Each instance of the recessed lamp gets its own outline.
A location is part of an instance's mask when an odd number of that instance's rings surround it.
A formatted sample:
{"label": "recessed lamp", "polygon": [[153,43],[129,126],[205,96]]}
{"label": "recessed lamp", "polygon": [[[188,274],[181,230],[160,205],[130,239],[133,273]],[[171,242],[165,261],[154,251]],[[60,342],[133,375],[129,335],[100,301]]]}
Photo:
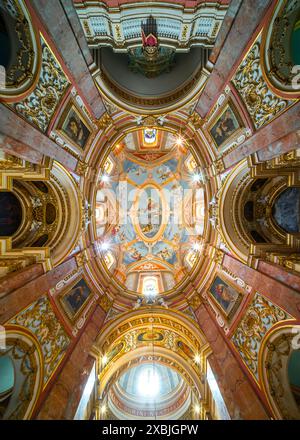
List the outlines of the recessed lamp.
{"label": "recessed lamp", "polygon": [[178,146],[182,146],[183,144],[183,138],[179,136],[176,138],[175,144]]}
{"label": "recessed lamp", "polygon": [[199,174],[194,174],[193,176],[193,180],[194,182],[198,182],[201,181],[201,175]]}
{"label": "recessed lamp", "polygon": [[196,242],[196,243],[193,244],[193,250],[197,252],[200,251],[201,246],[200,245],[200,244]]}
{"label": "recessed lamp", "polygon": [[108,182],[109,180],[109,176],[105,174],[104,175],[103,174],[101,178],[102,182]]}
{"label": "recessed lamp", "polygon": [[103,242],[100,244],[100,248],[103,252],[104,251],[108,250],[110,246],[109,242]]}
{"label": "recessed lamp", "polygon": [[199,354],[196,354],[194,358],[194,360],[196,364],[200,364],[201,359]]}
{"label": "recessed lamp", "polygon": [[199,404],[195,404],[194,409],[195,413],[198,414],[200,413],[200,408]]}

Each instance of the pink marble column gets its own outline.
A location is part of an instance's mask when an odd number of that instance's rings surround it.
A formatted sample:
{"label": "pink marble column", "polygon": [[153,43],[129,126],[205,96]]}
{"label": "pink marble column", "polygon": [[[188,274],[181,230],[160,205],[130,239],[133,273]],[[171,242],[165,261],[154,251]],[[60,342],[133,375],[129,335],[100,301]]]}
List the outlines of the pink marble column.
{"label": "pink marble column", "polygon": [[12,155],[35,164],[41,164],[44,156],[41,152],[32,148],[31,146],[27,145],[23,142],[16,141],[16,140],[9,136],[4,135],[0,133],[0,148],[5,152]]}
{"label": "pink marble column", "polygon": [[[29,148],[37,152],[37,154],[42,154],[58,161],[67,168],[71,170],[75,170],[77,163],[77,159],[57,145],[45,135],[20,117],[3,104],[0,104],[0,133],[8,138],[8,141],[13,137],[16,147],[10,142],[12,147],[20,149],[24,143],[27,147],[23,151],[24,155]],[[2,141],[5,141],[5,137],[2,137]]]}
{"label": "pink marble column", "polygon": [[238,362],[231,351],[225,340],[225,336],[222,335],[219,328],[213,320],[206,309],[206,307],[202,304],[195,313],[201,328],[213,352],[209,357],[209,362],[221,392],[228,411],[232,419],[236,419],[253,420],[253,419],[262,420],[269,419],[269,416],[263,404],[250,383],[248,378],[241,368]]}
{"label": "pink marble column", "polygon": [[82,31],[76,21],[74,7],[70,0],[64,0],[64,2],[43,0],[31,0],[30,3],[34,8],[36,13],[40,18],[43,25],[52,39],[57,49],[64,61],[69,71],[69,75],[74,78],[74,84],[78,87],[81,92],[82,96],[90,107],[96,118],[99,119],[105,110],[100,94],[93,80],[85,57],[87,57],[87,43],[85,44],[82,37]]}
{"label": "pink marble column", "polygon": [[220,52],[214,68],[209,78],[196,106],[196,110],[203,119],[209,111],[218,97],[222,92],[228,81],[234,65],[240,60],[245,49],[250,39],[263,19],[272,1],[270,0],[244,0],[235,18],[222,48]]}
{"label": "pink marble column", "polygon": [[209,58],[209,61],[215,64],[221,51],[230,30],[232,26],[236,16],[241,6],[243,0],[233,0],[229,2],[229,6],[223,21],[221,28],[218,33],[216,41]]}
{"label": "pink marble column", "polygon": [[300,277],[293,275],[277,266],[266,263],[260,263],[257,270],[253,269],[230,256],[226,255],[223,261],[223,266],[235,274],[256,291],[263,295],[279,306],[281,307],[297,319],[300,319],[300,304],[299,285]]}
{"label": "pink marble column", "polygon": [[0,298],[4,297],[15,290],[24,286],[31,281],[43,275],[44,271],[43,267],[41,263],[38,263],[27,267],[17,272],[14,272],[0,279]]}
{"label": "pink marble column", "polygon": [[286,135],[262,149],[258,151],[257,155],[259,160],[263,162],[264,161],[269,160],[277,156],[298,148],[300,147],[300,130],[290,133]]}
{"label": "pink marble column", "polygon": [[299,143],[300,119],[300,103],[297,103],[267,125],[256,132],[240,146],[225,156],[223,160],[226,168],[229,168],[251,154],[258,152],[260,160],[267,160],[263,158],[271,158],[296,148]]}
{"label": "pink marble column", "polygon": [[275,280],[289,288],[299,292],[300,294],[300,276],[294,273],[288,272],[282,267],[276,264],[269,263],[264,261],[259,261],[257,269],[260,272]]}
{"label": "pink marble column", "polygon": [[47,396],[34,418],[41,420],[46,419],[63,419],[68,420],[73,419],[77,409],[93,364],[89,353],[99,334],[105,318],[105,313],[100,306],[97,306],[83,333],[77,342],[74,349],[64,365],[61,371]]}
{"label": "pink marble column", "polygon": [[[4,324],[6,322],[20,311],[37,299],[48,292],[50,288],[54,287],[58,281],[59,281],[77,267],[75,258],[73,258],[65,262],[48,272],[24,284],[0,299],[0,324]],[[22,277],[21,273],[20,277]]]}

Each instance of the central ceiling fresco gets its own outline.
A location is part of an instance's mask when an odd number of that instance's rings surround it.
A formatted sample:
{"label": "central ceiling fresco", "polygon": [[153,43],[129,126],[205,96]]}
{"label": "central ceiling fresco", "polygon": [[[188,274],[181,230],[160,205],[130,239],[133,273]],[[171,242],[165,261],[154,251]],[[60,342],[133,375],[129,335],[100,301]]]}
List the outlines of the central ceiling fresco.
{"label": "central ceiling fresco", "polygon": [[100,249],[103,253],[106,266],[128,290],[142,293],[155,294],[170,290],[181,280],[192,266],[204,229],[204,192],[201,176],[201,171],[182,137],[158,128],[145,128],[128,133],[112,150],[105,161],[103,169],[100,174],[96,201],[95,224]]}

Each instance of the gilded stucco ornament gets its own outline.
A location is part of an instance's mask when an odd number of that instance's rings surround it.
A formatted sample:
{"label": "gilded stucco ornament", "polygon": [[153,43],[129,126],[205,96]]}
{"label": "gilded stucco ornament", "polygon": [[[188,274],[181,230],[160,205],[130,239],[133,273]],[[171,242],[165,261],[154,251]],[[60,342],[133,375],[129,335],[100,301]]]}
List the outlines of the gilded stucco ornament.
{"label": "gilded stucco ornament", "polygon": [[269,335],[260,353],[260,380],[267,399],[274,413],[276,419],[299,420],[300,414],[300,409],[297,403],[297,394],[296,387],[291,384],[289,371],[290,363],[293,357],[299,351],[299,336],[300,326],[285,325],[283,324],[272,331]]}
{"label": "gilded stucco ornament", "polygon": [[258,129],[269,123],[277,116],[295,102],[291,100],[287,100],[275,95],[268,86],[264,78],[261,67],[261,33],[254,43],[237,70],[232,80],[232,81],[245,104],[251,118],[256,129]]}
{"label": "gilded stucco ornament", "polygon": [[256,293],[253,299],[233,335],[231,340],[241,357],[243,361],[256,380],[258,382],[258,360],[259,352],[263,339],[266,334],[277,322],[292,319],[292,316],[260,294]]}
{"label": "gilded stucco ornament", "polygon": [[16,103],[10,105],[16,112],[27,120],[32,124],[38,127],[41,131],[46,132],[51,120],[60,101],[70,84],[59,63],[54,56],[45,39],[41,35],[42,57],[42,65],[39,80],[35,88],[31,94],[24,99]]}
{"label": "gilded stucco ornament", "polygon": [[70,339],[61,324],[58,320],[53,310],[50,302],[47,296],[43,296],[22,311],[14,318],[9,321],[9,324],[15,324],[26,328],[34,334],[40,343],[44,359],[44,388],[63,358],[70,343]]}

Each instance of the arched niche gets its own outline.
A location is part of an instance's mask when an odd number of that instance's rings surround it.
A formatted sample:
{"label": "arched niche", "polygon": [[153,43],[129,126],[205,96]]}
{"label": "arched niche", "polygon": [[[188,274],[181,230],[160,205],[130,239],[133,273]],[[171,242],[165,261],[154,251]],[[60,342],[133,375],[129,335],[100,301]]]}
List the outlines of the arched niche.
{"label": "arched niche", "polygon": [[13,101],[20,98],[20,96],[30,92],[37,83],[40,66],[40,45],[37,33],[33,28],[31,18],[25,3],[23,0],[14,0],[10,1],[2,1],[0,7],[0,29],[1,39],[0,62],[1,69],[0,92],[0,98],[7,101]]}
{"label": "arched niche", "polygon": [[[191,372],[189,366],[183,361],[176,356],[176,354],[172,355],[169,350],[164,349],[160,347],[156,349],[154,355],[144,347],[136,350],[127,357],[122,356],[122,363],[118,362],[118,367],[107,383],[101,398],[108,402],[108,406],[119,419],[153,419],[153,413],[157,419],[178,419],[188,410],[191,404],[191,395],[199,397],[198,389],[201,384],[200,380]],[[134,370],[139,370],[143,375],[143,369],[147,369],[149,367],[148,371],[153,373],[164,370],[168,370],[169,375],[173,375],[173,378],[177,378],[177,384],[171,389],[163,395],[158,394],[154,401],[142,392],[140,395],[138,389],[141,385],[141,378],[145,385],[144,378],[139,377],[138,371],[134,375]],[[159,384],[160,389],[167,385],[167,377],[164,378],[160,377]],[[124,387],[124,383],[128,381],[135,382],[134,386]],[[152,382],[150,392],[156,384]],[[130,376],[133,372],[134,376]],[[127,377],[127,381],[123,376]]]}
{"label": "arched niche", "polygon": [[2,418],[5,412],[14,389],[15,383],[15,376],[14,365],[12,360],[9,355],[0,356],[0,414],[0,418]]}
{"label": "arched niche", "polygon": [[289,358],[288,365],[288,375],[289,383],[292,393],[297,405],[300,410],[300,349],[292,351],[292,352]]}
{"label": "arched niche", "polygon": [[273,204],[272,210],[272,214],[275,221],[281,229],[290,234],[300,234],[300,187],[289,187],[280,192]]}
{"label": "arched niche", "polygon": [[271,252],[283,252],[291,253],[295,252],[299,245],[299,235],[298,231],[299,217],[299,205],[300,195],[297,186],[289,186],[294,176],[293,171],[288,176],[285,167],[270,170],[266,165],[254,166],[244,160],[237,165],[228,175],[218,196],[219,222],[219,230],[233,254],[243,262],[249,264],[256,264],[252,259],[257,257],[264,258]]}
{"label": "arched niche", "polygon": [[[239,227],[237,227],[237,220],[243,215],[245,210],[243,204],[240,215],[236,206],[239,195],[238,188],[245,185],[250,180],[249,171],[246,159],[237,165],[227,177],[219,197],[219,225],[220,231],[226,242],[234,255],[242,261],[246,263],[249,251],[249,239],[243,233],[242,235]],[[227,209],[230,205],[233,209]]]}
{"label": "arched niche", "polygon": [[265,338],[261,347],[259,355],[259,378],[263,388],[264,393],[276,419],[300,420],[299,385],[300,357],[300,327],[299,323],[295,325],[291,324],[278,327],[269,333]]}
{"label": "arched niche", "polygon": [[[202,332],[195,322],[181,313],[173,310],[166,310],[160,307],[153,307],[150,314],[148,308],[143,308],[119,315],[115,319],[108,322],[101,332],[95,344],[95,351],[99,353],[100,362],[102,362],[100,384],[100,395],[113,382],[115,373],[134,361],[144,355],[147,362],[147,356],[156,356],[158,362],[165,358],[164,363],[175,369],[182,375],[198,397],[205,395],[204,385],[202,379],[206,373],[206,360],[211,351]],[[199,358],[199,362],[195,362],[195,356]],[[105,354],[105,363],[102,361]]]}
{"label": "arched niche", "polygon": [[50,209],[56,209],[57,220],[61,223],[56,234],[48,244],[52,249],[52,255],[53,265],[57,265],[66,258],[66,256],[70,253],[77,243],[82,226],[83,218],[83,214],[82,199],[78,188],[75,181],[68,171],[60,164],[55,161],[51,172],[50,181],[52,181],[59,203]]}
{"label": "arched niche", "polygon": [[300,81],[295,78],[299,71],[297,67],[300,63],[299,53],[300,41],[300,1],[296,0],[292,1],[288,0],[279,0],[276,5],[272,16],[270,22],[266,24],[263,34],[263,51],[262,64],[264,76],[267,81],[274,92],[280,95],[288,95],[297,98],[300,94]]}
{"label": "arched niche", "polygon": [[32,335],[15,326],[5,326],[5,346],[0,352],[0,420],[23,420],[31,418],[36,406],[36,404],[42,389],[43,371],[43,363],[40,346]]}
{"label": "arched niche", "polygon": [[0,204],[1,208],[0,215],[0,236],[5,237],[9,237],[15,235],[20,227],[22,222],[23,214],[22,206],[17,196],[13,192],[9,191],[0,191]]}
{"label": "arched niche", "polygon": [[[7,191],[1,194],[12,194],[19,202],[22,209],[22,220],[14,235],[2,236],[0,230],[0,239],[2,243],[2,252],[1,259],[6,262],[1,267],[0,276],[7,275],[17,263],[21,267],[41,261],[47,271],[62,262],[76,245],[82,226],[82,201],[80,193],[75,181],[68,171],[55,161],[50,163],[45,173],[34,172],[21,174],[9,179],[11,192]],[[0,214],[0,225],[6,222],[8,226],[15,223],[18,218],[9,204],[7,210],[2,210]],[[5,207],[4,200],[0,205]],[[10,169],[6,174],[10,175]]]}
{"label": "arched niche", "polygon": [[51,261],[54,266],[60,263],[71,251],[77,242],[79,233],[82,225],[82,213],[81,198],[74,179],[62,165],[54,160],[48,179],[42,181],[28,180],[23,179],[14,182],[14,186],[22,198],[26,211],[26,222],[20,234],[13,243],[16,248],[26,247],[33,248],[48,247],[50,251]]}

